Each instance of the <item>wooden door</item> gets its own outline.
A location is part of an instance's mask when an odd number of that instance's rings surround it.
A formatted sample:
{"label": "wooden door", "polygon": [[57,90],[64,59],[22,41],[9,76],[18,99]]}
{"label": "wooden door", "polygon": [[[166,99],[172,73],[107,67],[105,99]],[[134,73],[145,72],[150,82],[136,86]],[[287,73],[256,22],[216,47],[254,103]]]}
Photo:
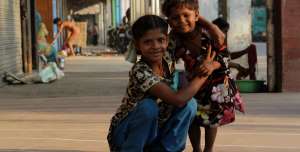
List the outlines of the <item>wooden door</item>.
{"label": "wooden door", "polygon": [[39,12],[42,18],[42,22],[46,25],[47,29],[49,32],[49,34],[47,38],[47,40],[50,44],[53,40],[53,9],[52,0],[35,0],[35,4],[36,10],[37,11]]}

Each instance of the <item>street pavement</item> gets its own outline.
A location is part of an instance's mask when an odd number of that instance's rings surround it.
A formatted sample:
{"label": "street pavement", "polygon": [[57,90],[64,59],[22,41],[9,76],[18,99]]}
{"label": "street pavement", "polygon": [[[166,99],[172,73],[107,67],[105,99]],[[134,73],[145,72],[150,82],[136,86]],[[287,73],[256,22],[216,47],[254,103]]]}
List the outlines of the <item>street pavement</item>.
{"label": "street pavement", "polygon": [[[124,93],[128,80],[128,71],[132,65],[123,60],[122,56],[107,56],[105,57],[76,57],[68,58],[66,62],[66,76],[61,80],[48,84],[36,84],[7,86],[0,88],[0,152],[108,152],[108,146],[106,141],[106,137],[110,119],[119,104]],[[220,128],[216,141],[215,152],[300,152],[300,99],[300,93],[253,93],[251,94],[241,94],[246,102],[247,114],[238,114],[235,122]],[[189,142],[187,142],[186,152],[191,152],[191,147]]]}

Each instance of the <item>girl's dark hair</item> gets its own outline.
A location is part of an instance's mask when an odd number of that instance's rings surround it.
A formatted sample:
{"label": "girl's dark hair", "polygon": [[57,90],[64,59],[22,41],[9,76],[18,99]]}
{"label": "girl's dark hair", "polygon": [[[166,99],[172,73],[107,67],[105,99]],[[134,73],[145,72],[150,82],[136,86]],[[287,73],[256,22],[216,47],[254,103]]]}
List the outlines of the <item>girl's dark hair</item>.
{"label": "girl's dark hair", "polygon": [[197,12],[199,8],[198,3],[199,5],[198,0],[165,0],[162,6],[162,12],[166,17],[170,16],[171,10],[172,8],[183,7],[183,6],[193,10],[197,10]]}
{"label": "girl's dark hair", "polygon": [[55,18],[53,21],[54,24],[56,24],[60,21],[62,20],[59,18]]}
{"label": "girl's dark hair", "polygon": [[135,22],[132,26],[132,33],[134,40],[139,40],[146,32],[150,30],[159,28],[160,29],[162,33],[168,34],[168,25],[166,21],[160,17],[155,15],[146,15],[141,17],[137,20]]}

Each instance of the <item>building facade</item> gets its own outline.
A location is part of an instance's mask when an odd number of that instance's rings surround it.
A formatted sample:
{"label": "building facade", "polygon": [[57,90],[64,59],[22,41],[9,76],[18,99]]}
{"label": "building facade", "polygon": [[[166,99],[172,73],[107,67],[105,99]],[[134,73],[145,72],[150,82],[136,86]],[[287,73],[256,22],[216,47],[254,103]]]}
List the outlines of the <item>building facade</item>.
{"label": "building facade", "polygon": [[274,16],[276,19],[276,23],[282,26],[277,26],[274,32],[276,39],[275,48],[277,51],[277,60],[276,62],[279,75],[279,80],[282,80],[276,82],[280,82],[279,87],[282,91],[286,92],[295,91],[300,92],[300,79],[298,78],[300,74],[300,30],[299,26],[300,16],[300,0],[280,0],[275,2],[275,8],[278,12]]}

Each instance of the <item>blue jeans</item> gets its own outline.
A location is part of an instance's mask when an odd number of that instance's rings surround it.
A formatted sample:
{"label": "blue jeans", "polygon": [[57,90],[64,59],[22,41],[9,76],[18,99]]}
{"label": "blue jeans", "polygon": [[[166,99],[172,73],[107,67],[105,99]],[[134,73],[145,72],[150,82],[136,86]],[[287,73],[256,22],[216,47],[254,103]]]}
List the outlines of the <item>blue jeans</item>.
{"label": "blue jeans", "polygon": [[140,101],[133,111],[131,111],[128,115],[114,130],[112,137],[112,142],[120,148],[120,152],[135,152],[152,151],[159,152],[157,151],[170,152],[178,152],[184,150],[188,132],[189,127],[193,119],[196,114],[197,106],[196,101],[193,99],[187,103],[184,107],[175,109],[170,119],[166,123],[163,128],[158,128],[158,118],[159,110],[158,106],[154,100],[150,99],[145,99]]}

